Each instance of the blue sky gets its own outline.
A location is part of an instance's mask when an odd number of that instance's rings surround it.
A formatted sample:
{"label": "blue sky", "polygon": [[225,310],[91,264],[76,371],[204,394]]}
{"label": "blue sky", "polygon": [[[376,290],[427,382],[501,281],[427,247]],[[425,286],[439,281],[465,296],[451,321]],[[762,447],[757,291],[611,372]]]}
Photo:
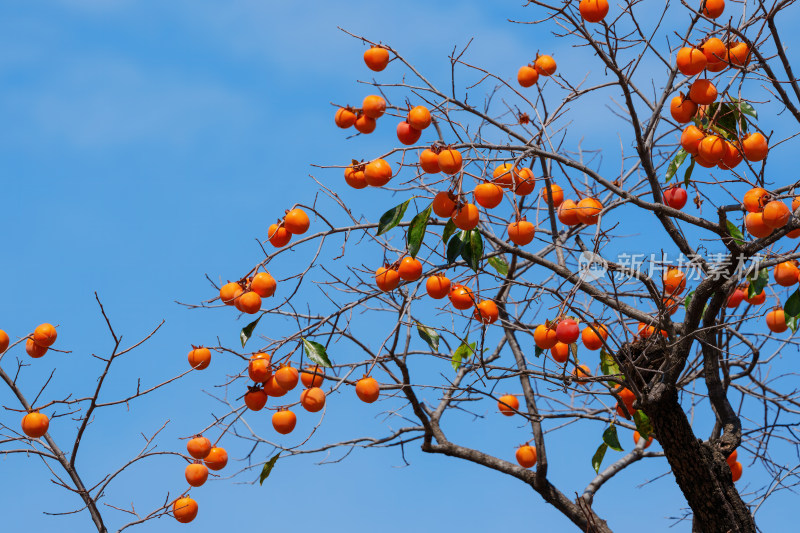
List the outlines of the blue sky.
{"label": "blue sky", "polygon": [[[26,367],[20,382],[26,390],[38,390],[53,366],[58,369],[48,395],[84,395],[93,388],[97,365],[88,355],[108,351],[110,340],[93,299],[97,290],[117,330],[132,342],[164,319],[165,327],[146,347],[123,360],[109,382],[109,398],[131,392],[139,375],[151,383],[185,370],[189,344],[236,343],[241,325],[230,312],[186,310],[174,301],[196,302],[214,296],[204,276],[227,279],[245,271],[262,257],[255,240],[283,209],[297,201],[310,202],[308,173],[319,174],[309,164],[338,164],[381,150],[393,137],[393,127],[383,122],[375,136],[348,141],[333,125],[331,102],[357,104],[366,92],[355,80],[369,77],[361,61],[362,45],[337,30],[338,25],[399,48],[436,81],[447,81],[450,50],[475,36],[469,60],[512,77],[519,65],[530,60],[537,49],[555,54],[565,72],[585,72],[580,52],[556,40],[543,27],[512,25],[506,19],[533,17],[516,2],[351,2],[312,7],[302,3],[176,1],[172,2],[67,0],[44,2],[5,2],[0,8],[0,163],[4,186],[4,256],[0,271],[6,309],[0,327],[15,337],[46,321],[60,324],[58,346],[74,351],[70,356],[52,353]],[[397,450],[357,452],[341,463],[318,467],[310,456],[281,461],[264,487],[219,480],[195,491],[201,515],[188,527],[166,518],[139,528],[145,531],[203,531],[260,526],[293,531],[307,524],[337,532],[370,523],[382,531],[433,530],[482,531],[536,527],[546,531],[569,530],[566,520],[521,483],[471,464],[422,454],[413,446],[405,451],[412,466],[404,467]],[[143,399],[129,411],[122,407],[99,414],[89,431],[79,463],[89,483],[140,448],[139,432],[152,433],[168,420],[159,448],[184,450],[182,438],[209,422],[208,411],[221,412],[219,405],[203,393],[222,380],[197,372],[176,386]],[[35,459],[16,456],[2,462],[2,483],[0,509],[6,530],[88,531],[89,516],[49,517],[40,513],[72,510],[78,499],[49,483],[47,470]],[[657,517],[660,531],[685,503],[669,475],[639,489],[631,487],[668,472],[665,460],[637,465],[609,482],[594,502],[597,510],[617,531],[629,531]],[[141,465],[109,488],[107,503],[147,509],[159,504],[167,491],[183,491],[183,462],[165,457]],[[555,484],[569,495],[582,490],[593,474],[589,462],[603,429],[598,426],[560,432],[550,436],[551,470]],[[478,426],[465,417],[452,427],[453,434],[512,459],[515,446],[530,437],[519,422],[490,416]],[[370,406],[345,400],[319,433],[317,444],[351,433],[380,435],[384,427]],[[764,531],[780,526],[778,506],[787,499],[779,494],[759,511]],[[374,192],[350,199],[354,211],[376,218]],[[50,429],[57,441],[71,438],[74,424],[66,417],[55,420]],[[605,131],[579,130],[586,143],[618,145]],[[212,363],[218,376],[239,371],[237,362],[218,357]],[[247,447],[230,440],[232,455],[242,457]],[[318,175],[342,188],[339,172]],[[118,525],[122,517],[109,509],[108,524]],[[501,444],[492,438],[499,430],[508,434]],[[8,391],[0,391],[0,401],[9,405]],[[649,502],[660,502],[655,514]],[[286,275],[295,265],[283,264]]]}

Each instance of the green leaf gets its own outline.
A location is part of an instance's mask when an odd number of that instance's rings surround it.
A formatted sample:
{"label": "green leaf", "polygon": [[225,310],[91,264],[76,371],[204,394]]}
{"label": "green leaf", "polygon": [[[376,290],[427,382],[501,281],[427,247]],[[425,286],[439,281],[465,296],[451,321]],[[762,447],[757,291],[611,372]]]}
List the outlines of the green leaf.
{"label": "green leaf", "polygon": [[674,158],[670,163],[667,170],[666,177],[666,182],[669,183],[685,160],[689,153],[682,148],[680,148]]}
{"label": "green leaf", "polygon": [[599,473],[599,468],[601,464],[608,447],[608,446],[605,442],[600,445],[595,453],[592,458],[592,465],[596,473]]}
{"label": "green leaf", "polygon": [[462,235],[467,232],[462,231],[461,234],[455,235],[451,238],[447,246],[446,257],[448,264],[455,262],[455,261],[461,253],[464,243],[462,240]]}
{"label": "green leaf", "polygon": [[689,185],[692,172],[695,166],[695,161],[696,160],[692,159],[691,163],[684,173],[684,187],[688,187]]}
{"label": "green leaf", "polygon": [[384,213],[379,220],[378,230],[377,235],[382,235],[398,225],[402,220],[410,202],[410,199],[398,205]]}
{"label": "green leaf", "polygon": [[544,349],[540,348],[539,346],[535,346],[535,357],[539,357],[544,353]]}
{"label": "green leaf", "polygon": [[456,232],[457,228],[453,220],[454,219],[449,219],[444,228],[442,238],[442,242],[447,243],[451,236]]}
{"label": "green leaf", "polygon": [[464,244],[461,253],[462,257],[471,269],[476,272],[478,271],[481,257],[482,259],[484,249],[481,235],[478,230],[473,229],[465,233],[467,234],[462,233],[462,240]]}
{"label": "green leaf", "polygon": [[768,269],[764,268],[759,268],[755,277],[748,276],[748,282],[749,282],[747,299],[749,299],[754,297],[762,292],[769,282],[769,276]]}
{"label": "green leaf", "polygon": [[727,228],[732,237],[741,244],[745,243],[744,242],[744,237],[742,233],[737,226],[733,224],[730,220],[726,221]]}
{"label": "green leaf", "polygon": [[328,368],[332,368],[332,365],[328,358],[325,347],[322,344],[302,338],[303,346],[307,357],[316,364]]}
{"label": "green leaf", "polygon": [[577,341],[576,343],[572,343],[569,345],[570,351],[574,359],[577,361],[578,347]]}
{"label": "green leaf", "polygon": [[257,319],[250,323],[241,330],[240,334],[240,338],[243,349],[246,343],[252,335],[256,326],[260,320],[264,316],[262,313]]}
{"label": "green leaf", "polygon": [[415,216],[412,220],[408,229],[407,236],[407,240],[408,254],[415,258],[419,251],[425,235],[427,226],[432,210],[432,206],[429,207]]}
{"label": "green leaf", "polygon": [[785,314],[796,318],[796,317],[800,316],[800,290],[795,290],[790,296],[786,302],[784,306],[784,310]]}
{"label": "green leaf", "polygon": [[462,343],[453,353],[451,359],[451,363],[454,370],[458,370],[460,366],[462,361],[467,359],[475,352],[476,346],[476,342],[468,344],[466,342],[462,342]]}
{"label": "green leaf", "polygon": [[632,413],[637,430],[640,434],[640,436],[646,439],[652,434],[653,430],[652,425],[648,416],[641,410],[637,410]]}
{"label": "green leaf", "polygon": [[687,311],[688,309],[692,299],[692,297],[695,291],[693,290],[686,295],[684,302],[684,306]]}
{"label": "green leaf", "polygon": [[797,317],[791,316],[790,317],[787,313],[785,316],[785,322],[789,328],[790,328],[793,333],[796,332],[797,328]]}
{"label": "green leaf", "polygon": [[756,119],[758,119],[757,113],[753,106],[748,103],[741,100],[732,98],[731,100],[736,103],[738,103],[738,110],[742,113],[750,116]]}
{"label": "green leaf", "polygon": [[615,424],[611,424],[604,432],[602,437],[605,444],[610,448],[616,451],[624,451],[620,444]]}
{"label": "green leaf", "polygon": [[505,259],[502,255],[496,255],[498,256],[493,256],[488,259],[488,263],[496,270],[501,277],[506,277],[509,269],[509,265]]}
{"label": "green leaf", "polygon": [[438,352],[440,337],[438,333],[432,329],[425,326],[418,322],[416,324],[418,333],[420,337],[427,343],[434,352]]}
{"label": "green leaf", "polygon": [[601,370],[603,373],[603,375],[612,375],[621,374],[620,368],[614,359],[612,355],[607,352],[604,348],[601,348],[600,353],[600,358]]}
{"label": "green leaf", "polygon": [[263,485],[263,482],[268,478],[280,455],[280,453],[274,456],[268,461],[264,465],[261,472],[260,477],[260,485]]}

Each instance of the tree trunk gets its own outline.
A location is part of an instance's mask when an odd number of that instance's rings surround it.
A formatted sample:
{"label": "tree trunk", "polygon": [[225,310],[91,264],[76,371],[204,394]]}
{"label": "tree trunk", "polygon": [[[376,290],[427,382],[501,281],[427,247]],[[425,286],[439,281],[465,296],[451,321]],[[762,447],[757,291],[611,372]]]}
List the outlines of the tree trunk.
{"label": "tree trunk", "polygon": [[649,417],[678,484],[694,514],[693,531],[705,533],[756,533],[756,527],[748,508],[741,498],[733,483],[730,470],[722,454],[696,437],[678,400],[677,392],[674,386],[660,383],[649,393],[643,409]]}

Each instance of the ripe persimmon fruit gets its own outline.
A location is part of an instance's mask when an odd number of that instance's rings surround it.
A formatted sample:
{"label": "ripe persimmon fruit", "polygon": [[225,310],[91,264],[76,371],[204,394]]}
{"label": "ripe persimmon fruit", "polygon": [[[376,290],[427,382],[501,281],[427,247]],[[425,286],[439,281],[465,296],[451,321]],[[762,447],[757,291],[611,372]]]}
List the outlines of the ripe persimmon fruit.
{"label": "ripe persimmon fruit", "polygon": [[502,202],[503,196],[502,188],[494,183],[481,183],[475,187],[473,193],[475,202],[485,208],[489,209],[497,207]]}
{"label": "ripe persimmon fruit", "polygon": [[530,222],[523,219],[509,224],[507,229],[510,240],[520,246],[529,244],[533,239],[535,235],[535,226]]}
{"label": "ripe persimmon fruit", "polygon": [[558,341],[558,339],[555,328],[546,326],[545,324],[539,324],[534,331],[534,341],[537,347],[544,350],[546,349],[550,349],[555,346]]}
{"label": "ripe persimmon fruit", "polygon": [[0,330],[0,354],[1,354],[6,351],[9,345],[10,341],[10,339],[8,335],[4,330]]}
{"label": "ripe persimmon fruit", "polygon": [[705,69],[707,62],[706,57],[701,50],[693,47],[682,47],[677,54],[676,61],[679,71],[686,76],[693,76],[698,74]]}
{"label": "ripe persimmon fruit", "polygon": [[345,168],[344,173],[346,183],[351,187],[359,190],[368,187],[364,173],[364,165],[356,164],[355,163]]}
{"label": "ripe persimmon fruit", "polygon": [[364,171],[366,182],[371,186],[378,187],[386,185],[392,179],[392,169],[389,163],[382,159],[376,159],[367,164]]}
{"label": "ripe persimmon fruit", "polygon": [[335,123],[339,128],[346,129],[351,127],[355,124],[356,120],[356,114],[349,108],[339,108],[335,114]]}
{"label": "ripe persimmon fruit", "polygon": [[362,102],[362,112],[368,117],[374,119],[378,119],[385,113],[386,107],[386,101],[381,96],[375,95],[367,95]]}
{"label": "ripe persimmon fruit", "polygon": [[263,409],[267,402],[268,398],[267,394],[261,387],[257,386],[255,387],[250,387],[248,391],[244,396],[245,405],[251,410],[255,411],[259,411]]}
{"label": "ripe persimmon fruit", "polygon": [[473,229],[478,225],[480,218],[479,212],[476,206],[470,203],[465,203],[457,208],[451,217],[457,228],[467,231]]}
{"label": "ripe persimmon fruit", "polygon": [[789,328],[785,321],[785,314],[783,308],[777,307],[766,314],[766,322],[769,329],[775,333],[783,333]]}
{"label": "ripe persimmon fruit", "polygon": [[588,225],[592,225],[596,224],[598,220],[603,207],[601,202],[595,198],[591,197],[587,197],[578,202],[576,211],[578,219],[581,223]]}
{"label": "ripe persimmon fruit", "polygon": [[[558,185],[552,182],[550,186],[553,197],[553,207],[557,208],[561,205],[564,200],[564,196],[563,189]],[[546,186],[541,189],[540,193],[542,198],[545,202],[550,203],[550,200],[547,192],[547,188]]]}
{"label": "ripe persimmon fruit", "polygon": [[188,484],[193,487],[200,487],[205,483],[209,474],[209,469],[198,461],[187,466],[185,470],[185,478]]}
{"label": "ripe persimmon fruit", "polygon": [[564,363],[568,361],[570,352],[570,345],[562,342],[557,342],[550,350],[552,358],[559,363]]}
{"label": "ripe persimmon fruit", "polygon": [[435,299],[442,299],[450,293],[451,283],[449,279],[442,274],[437,274],[429,277],[426,281],[426,290],[429,296]]}
{"label": "ripe persimmon fruit", "polygon": [[274,374],[276,383],[283,389],[287,391],[287,392],[292,390],[297,386],[299,379],[299,373],[295,368],[287,364],[280,367]]}
{"label": "ripe persimmon fruit", "polygon": [[420,166],[425,173],[433,174],[441,172],[440,171],[438,160],[438,154],[431,149],[427,148],[421,152],[420,157]]}
{"label": "ripe persimmon fruit", "polygon": [[272,377],[271,358],[269,354],[260,352],[252,355],[248,364],[248,375],[251,380],[257,383],[265,383]]}
{"label": "ripe persimmon fruit", "polygon": [[677,186],[672,186],[663,191],[663,200],[666,205],[679,210],[684,207],[688,199],[688,194],[684,188]]}
{"label": "ripe persimmon fruit", "polygon": [[516,461],[517,459],[518,464],[524,468],[529,468],[533,467],[536,463],[537,455],[535,447],[528,445],[524,445],[519,447],[515,453]]}
{"label": "ripe persimmon fruit", "polygon": [[484,324],[493,324],[499,317],[499,311],[496,303],[492,300],[483,300],[477,304],[473,314],[474,318]]}
{"label": "ripe persimmon fruit", "polygon": [[261,297],[264,298],[273,296],[277,286],[275,279],[267,272],[259,272],[250,280],[250,289]]}
{"label": "ripe persimmon fruit", "polygon": [[770,196],[769,192],[762,188],[752,188],[744,195],[743,204],[747,211],[753,213],[762,213],[764,206],[769,200],[771,196]]}
{"label": "ripe persimmon fruit", "polygon": [[355,387],[356,393],[360,400],[366,403],[374,403],[379,398],[380,386],[378,382],[373,378],[365,375],[362,379],[358,380]]}
{"label": "ripe persimmon fruit", "polygon": [[264,390],[270,397],[281,397],[288,393],[288,391],[279,385],[273,372],[273,375],[263,384]]}
{"label": "ripe persimmon fruit", "polygon": [[448,295],[451,303],[456,309],[465,310],[470,308],[475,305],[475,302],[473,294],[470,288],[459,284],[453,285]]}
{"label": "ripe persimmon fruit", "polygon": [[228,459],[228,455],[225,449],[221,447],[212,447],[209,451],[208,455],[203,459],[205,465],[211,470],[218,471],[222,469],[227,465]]}
{"label": "ripe persimmon fruit", "polygon": [[451,175],[457,174],[461,169],[463,161],[462,155],[458,150],[452,149],[443,149],[438,155],[438,162],[440,170],[446,174]]}
{"label": "ripe persimmon fruit", "polygon": [[300,401],[303,408],[310,412],[318,412],[324,407],[326,398],[325,393],[319,387],[313,387],[303,390],[300,397]]}
{"label": "ripe persimmon fruit", "polygon": [[25,415],[21,422],[22,429],[26,436],[33,438],[39,438],[46,434],[49,428],[49,419],[45,414],[35,411]]}
{"label": "ripe persimmon fruit", "polygon": [[407,121],[403,121],[398,124],[396,130],[397,137],[400,142],[405,145],[413,145],[420,139],[422,132],[421,130],[413,128]]}
{"label": "ripe persimmon fruit", "polygon": [[398,272],[392,268],[380,267],[376,272],[375,279],[376,277],[376,284],[379,289],[384,292],[388,292],[396,288],[400,282],[400,277]]}
{"label": "ripe persimmon fruit", "polygon": [[675,121],[679,123],[685,123],[691,121],[697,112],[698,108],[697,104],[691,100],[687,98],[686,99],[681,96],[674,96],[670,103],[670,114]]}
{"label": "ripe persimmon fruit", "polygon": [[518,71],[517,76],[517,80],[520,86],[527,88],[533,86],[537,82],[539,77],[539,73],[534,68],[529,65],[523,65]]}
{"label": "ripe persimmon fruit", "polygon": [[301,208],[294,208],[286,213],[284,220],[284,227],[292,234],[297,235],[305,233],[308,229],[310,225],[310,221],[308,215]]}
{"label": "ripe persimmon fruit", "polygon": [[493,172],[493,182],[503,188],[511,188],[517,177],[517,169],[510,163],[503,163],[495,168]]}
{"label": "ripe persimmon fruit", "polygon": [[411,126],[413,128],[421,131],[427,128],[432,122],[432,117],[429,110],[425,106],[416,106],[409,111],[407,121]]}
{"label": "ripe persimmon fruit", "polygon": [[421,277],[423,269],[421,262],[417,259],[412,257],[406,257],[402,259],[398,268],[398,274],[403,280],[410,281],[416,281]]}
{"label": "ripe persimmon fruit", "polygon": [[194,459],[206,459],[212,448],[212,444],[209,439],[198,434],[187,442],[187,451]]}
{"label": "ripe persimmon fruit", "polygon": [[[641,434],[636,429],[633,434],[633,439],[635,447],[637,444],[638,446],[639,441],[641,438]],[[644,449],[649,448],[653,441],[653,436],[648,436],[648,437],[644,446]]]}
{"label": "ripe persimmon fruit", "polygon": [[369,134],[373,132],[376,128],[377,124],[376,119],[370,117],[363,113],[359,113],[355,122],[354,126],[356,130],[363,134]]}
{"label": "ripe persimmon fruit", "polygon": [[785,261],[787,262],[780,263],[775,266],[773,273],[774,278],[777,284],[784,287],[789,287],[795,285],[798,281],[798,276],[800,276],[800,271],[796,265],[791,261]]}
{"label": "ripe persimmon fruit", "polygon": [[680,269],[674,268],[670,268],[664,273],[663,278],[664,289],[666,294],[672,296],[679,295],[685,290],[686,284],[685,274]]}
{"label": "ripe persimmon fruit", "polygon": [[762,212],[762,217],[765,224],[773,229],[781,228],[787,224],[791,216],[791,212],[784,202],[776,200],[766,203]]}
{"label": "ripe persimmon fruit", "polygon": [[543,76],[550,76],[554,74],[557,69],[557,65],[555,61],[552,56],[548,55],[541,55],[536,58],[534,63],[534,67],[539,74]]}
{"label": "ripe persimmon fruit", "polygon": [[767,139],[759,132],[755,132],[745,136],[741,141],[744,156],[748,161],[755,162],[761,161],[766,158],[769,150]]}
{"label": "ripe persimmon fruit", "polygon": [[694,125],[689,125],[682,132],[680,140],[680,144],[685,151],[692,155],[697,155],[700,142],[706,137],[702,130],[701,130]]}
{"label": "ripe persimmon fruit", "polygon": [[43,323],[36,327],[33,334],[33,340],[38,345],[46,348],[51,346],[56,341],[57,335],[56,327],[48,323]]}
{"label": "ripe persimmon fruit", "polygon": [[198,370],[203,370],[209,366],[211,359],[211,353],[209,349],[201,346],[191,350],[188,355],[188,360],[192,368]]}
{"label": "ripe persimmon fruit", "polygon": [[723,13],[725,6],[725,0],[704,0],[703,14],[708,17],[714,19],[718,18]]}
{"label": "ripe persimmon fruit", "polygon": [[607,329],[603,325],[597,324],[593,324],[592,326],[588,326],[581,331],[581,338],[582,342],[585,347],[590,350],[598,350],[603,347],[604,342],[608,337]]}
{"label": "ripe persimmon fruit", "polygon": [[717,97],[717,90],[714,84],[710,81],[706,79],[697,79],[692,84],[690,88],[689,95],[690,99],[697,104],[702,105],[709,105],[715,101]]}
{"label": "ripe persimmon fruit", "polygon": [[516,396],[508,394],[500,397],[497,404],[499,410],[503,415],[508,416],[513,416],[518,409],[520,405],[519,401]]}
{"label": "ripe persimmon fruit", "polygon": [[43,356],[47,352],[49,348],[41,346],[35,343],[32,338],[27,338],[25,348],[27,354],[33,358],[39,358]]}
{"label": "ripe persimmon fruit", "polygon": [[609,4],[607,0],[581,0],[579,4],[579,11],[582,18],[586,21],[592,23],[597,23],[602,21],[608,13],[609,9]]}
{"label": "ripe persimmon fruit", "polygon": [[578,325],[576,321],[570,318],[566,318],[559,321],[556,328],[556,334],[558,341],[567,344],[571,344],[577,341],[581,333]]}
{"label": "ripe persimmon fruit", "polygon": [[268,239],[271,244],[277,248],[285,246],[291,239],[291,234],[284,226],[276,224],[271,224],[268,229]]}
{"label": "ripe persimmon fruit", "polygon": [[578,217],[578,206],[572,199],[565,199],[558,208],[557,217],[562,223],[568,226],[574,226],[580,224],[580,221]]}
{"label": "ripe persimmon fruit", "polygon": [[364,61],[368,68],[377,72],[384,70],[388,64],[390,58],[388,50],[384,48],[376,46],[372,46],[364,52]]}
{"label": "ripe persimmon fruit", "polygon": [[255,291],[245,291],[235,302],[235,306],[241,311],[248,314],[254,314],[260,311],[262,303],[261,297]]}
{"label": "ripe persimmon fruit", "polygon": [[183,523],[188,523],[194,520],[198,513],[198,505],[196,501],[189,497],[183,497],[176,500],[173,504],[172,511],[173,509],[173,515],[178,522]]}
{"label": "ripe persimmon fruit", "polygon": [[313,366],[307,366],[306,369],[301,372],[300,377],[302,383],[305,388],[320,387],[324,380],[324,373],[322,368],[318,364]]}
{"label": "ripe persimmon fruit", "polygon": [[439,191],[434,197],[432,204],[433,211],[437,216],[445,218],[450,218],[455,210],[455,197],[449,191]]}

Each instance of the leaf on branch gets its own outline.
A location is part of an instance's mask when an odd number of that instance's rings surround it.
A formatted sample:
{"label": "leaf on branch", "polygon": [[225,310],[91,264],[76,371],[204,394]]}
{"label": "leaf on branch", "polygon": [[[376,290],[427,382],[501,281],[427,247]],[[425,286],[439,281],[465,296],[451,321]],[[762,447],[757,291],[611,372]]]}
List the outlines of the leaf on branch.
{"label": "leaf on branch", "polygon": [[785,322],[786,324],[790,329],[793,333],[796,332],[797,328],[797,317],[791,316],[787,314],[785,314]]}
{"label": "leaf on branch", "polygon": [[274,456],[268,461],[264,465],[261,472],[260,477],[260,485],[263,485],[263,482],[268,478],[280,455],[280,453]]}
{"label": "leaf on branch", "polygon": [[688,154],[683,148],[679,148],[678,152],[674,158],[670,163],[667,170],[666,177],[666,182],[669,183],[685,160]]}
{"label": "leaf on branch", "polygon": [[432,209],[432,205],[415,216],[411,222],[407,234],[407,246],[410,257],[415,257],[419,251],[424,238]]}
{"label": "leaf on branch", "polygon": [[476,348],[476,342],[468,344],[465,341],[454,351],[451,358],[451,362],[453,369],[457,371],[461,364],[462,360],[466,360],[475,352]]}
{"label": "leaf on branch", "polygon": [[743,114],[748,115],[756,119],[759,119],[756,111],[751,104],[735,98],[731,98],[731,101],[738,104],[738,110]]}
{"label": "leaf on branch", "polygon": [[446,224],[443,231],[442,240],[443,243],[447,243],[451,236],[456,232],[457,228],[452,218],[451,217]]}
{"label": "leaf on branch", "polygon": [[260,320],[263,316],[263,313],[255,320],[243,328],[240,333],[240,338],[243,349],[246,343],[252,335],[256,326]]}
{"label": "leaf on branch", "polygon": [[434,352],[438,352],[440,337],[438,333],[432,329],[425,326],[418,322],[416,324],[418,333],[420,337],[427,343]]}
{"label": "leaf on branch", "polygon": [[[601,370],[604,375],[610,375],[621,374],[620,368],[614,359],[612,355],[607,352],[604,348],[601,348],[600,353],[600,360]],[[617,386],[614,383],[613,386]]]}
{"label": "leaf on branch", "polygon": [[796,317],[800,316],[800,288],[790,295],[784,306],[784,310],[785,314],[792,317]]}
{"label": "leaf on branch", "polygon": [[637,410],[632,413],[637,430],[642,438],[646,439],[650,436],[653,431],[652,425],[648,416],[641,410]]}
{"label": "leaf on branch", "polygon": [[599,473],[599,468],[601,464],[608,447],[608,446],[605,442],[600,445],[595,453],[592,458],[592,465],[596,473]]}
{"label": "leaf on branch", "polygon": [[467,232],[463,232],[457,235],[453,235],[449,242],[447,246],[446,257],[448,264],[454,263],[460,254],[461,254],[464,243],[462,239],[462,235]]}
{"label": "leaf on branch", "polygon": [[540,357],[544,351],[543,349],[538,346],[535,346],[535,357]]}
{"label": "leaf on branch", "polygon": [[745,239],[742,233],[737,226],[733,224],[730,220],[726,221],[727,228],[730,234],[735,240],[739,242],[739,244],[743,244]]}
{"label": "leaf on branch", "polygon": [[410,199],[398,205],[384,213],[379,220],[378,230],[377,235],[382,235],[398,225],[402,220],[405,213],[411,200]]}
{"label": "leaf on branch", "polygon": [[303,346],[307,357],[316,364],[328,368],[332,368],[332,365],[328,358],[325,347],[322,344],[302,338]]}
{"label": "leaf on branch", "polygon": [[462,257],[471,269],[476,272],[478,271],[480,260],[482,258],[484,249],[481,235],[478,230],[474,229],[461,234],[464,245],[461,253]]}
{"label": "leaf on branch", "polygon": [[688,309],[690,304],[694,293],[696,291],[692,290],[686,296],[684,300],[684,306],[687,311]]}
{"label": "leaf on branch", "polygon": [[764,268],[759,268],[755,277],[748,276],[748,282],[749,282],[747,299],[749,299],[754,297],[762,292],[769,282],[769,277],[768,270]]}
{"label": "leaf on branch", "polygon": [[493,267],[497,271],[500,276],[505,278],[507,276],[509,269],[509,265],[505,259],[501,254],[496,256],[491,256],[488,260],[489,265]]}
{"label": "leaf on branch", "polygon": [[688,187],[689,185],[692,172],[695,166],[695,161],[696,160],[692,159],[691,163],[684,173],[684,187]]}
{"label": "leaf on branch", "polygon": [[611,424],[604,432],[602,437],[605,444],[610,448],[616,451],[624,451],[620,444],[615,424]]}

